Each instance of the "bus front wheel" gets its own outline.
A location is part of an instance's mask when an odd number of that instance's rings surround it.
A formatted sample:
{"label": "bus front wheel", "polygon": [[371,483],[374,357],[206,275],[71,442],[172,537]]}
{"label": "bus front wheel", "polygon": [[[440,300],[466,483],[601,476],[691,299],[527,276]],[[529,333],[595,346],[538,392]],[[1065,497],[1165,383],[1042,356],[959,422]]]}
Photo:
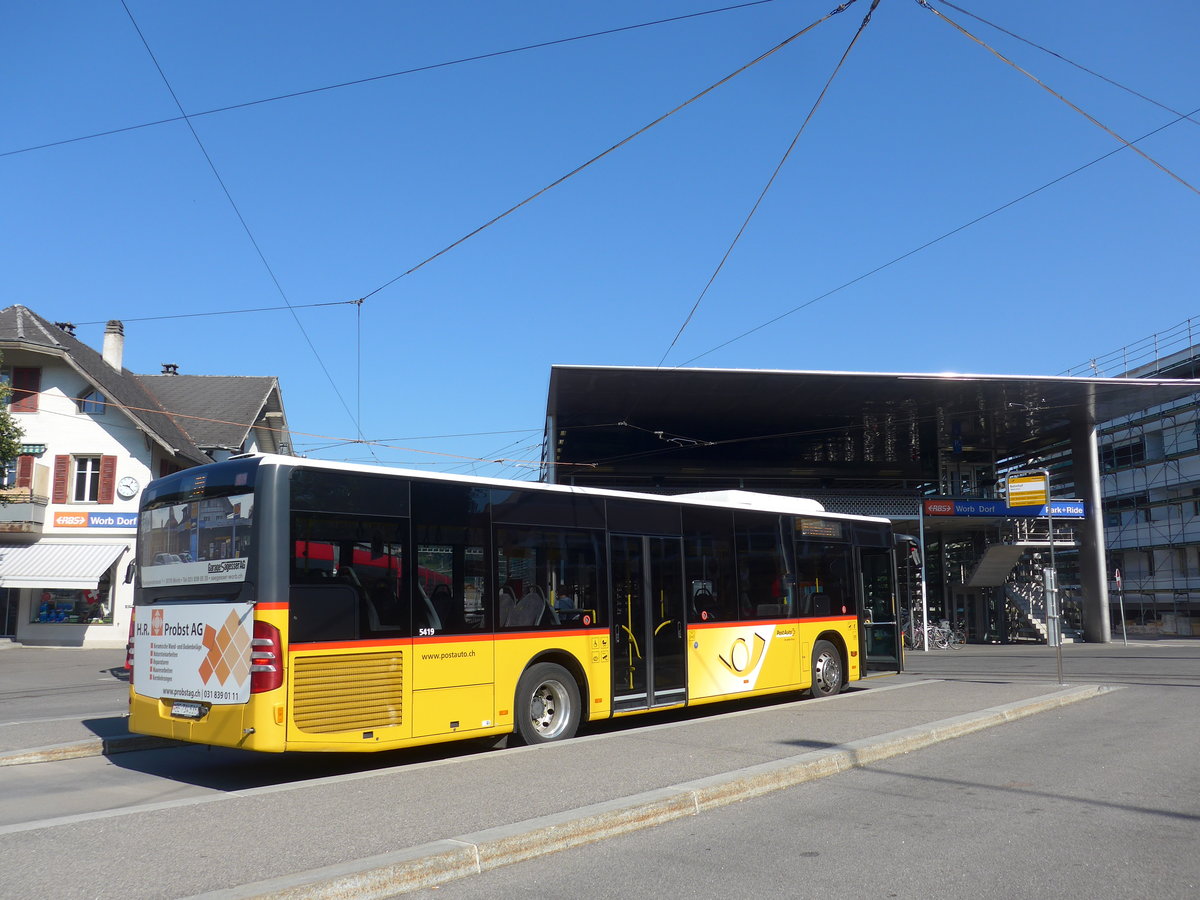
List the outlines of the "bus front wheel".
{"label": "bus front wheel", "polygon": [[812,681],[811,694],[815,697],[837,695],[845,686],[845,676],[842,658],[836,647],[828,641],[820,640],[814,644],[812,659]]}
{"label": "bus front wheel", "polygon": [[552,663],[538,663],[526,670],[519,681],[515,705],[517,732],[525,744],[535,744],[570,738],[576,733],[581,719],[581,705],[579,688],[574,679],[564,668]]}

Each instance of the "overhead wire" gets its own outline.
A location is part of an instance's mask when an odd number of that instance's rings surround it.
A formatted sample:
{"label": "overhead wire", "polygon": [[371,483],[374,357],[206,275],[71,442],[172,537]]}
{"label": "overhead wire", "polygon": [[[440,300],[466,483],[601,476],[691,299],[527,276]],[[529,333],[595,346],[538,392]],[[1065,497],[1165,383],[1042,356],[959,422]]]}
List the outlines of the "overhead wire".
{"label": "overhead wire", "polygon": [[[816,437],[838,435],[851,431],[859,431],[867,429],[866,423],[848,423],[834,426],[809,428],[805,429],[746,436],[701,442],[697,445],[706,449],[732,445],[790,438]],[[588,461],[588,465],[593,468],[614,463],[657,456],[692,447],[666,446],[620,454]],[[1047,405],[1036,408],[1038,414],[1056,413],[1075,408],[1070,404]],[[914,416],[911,421],[916,424],[927,424],[937,421],[938,415]],[[579,464],[561,463],[556,461],[555,465],[577,465]],[[642,427],[640,430],[654,433],[652,429]]]}
{"label": "overhead wire", "polygon": [[[361,302],[357,299],[344,301],[332,301],[304,304],[291,304],[279,307],[262,307],[241,309],[153,316],[133,317],[119,317],[122,322],[136,322],[166,320],[199,317],[208,317],[226,315],[234,315],[259,312],[291,310],[346,305],[357,305]],[[107,320],[97,320],[71,323],[80,326],[106,324]]]}
{"label": "overhead wire", "polygon": [[[161,407],[139,407],[108,399],[106,394],[105,399],[88,401],[108,409],[113,409],[129,413],[145,413],[164,416],[174,421],[201,422],[269,433],[283,437],[301,437],[330,442],[330,446],[349,446],[353,445],[406,452],[461,461],[483,463],[511,462],[540,466],[540,460],[526,459],[506,459],[502,460],[434,450],[428,450],[377,440],[348,439],[337,436],[262,424],[257,422],[247,423],[213,417],[180,413]],[[62,395],[47,391],[23,391],[23,393],[61,401]],[[77,413],[61,412],[46,408],[45,403],[39,403],[39,414],[73,416]],[[591,463],[567,464],[563,464],[591,468]],[[530,432],[536,429],[523,429]]]}
{"label": "overhead wire", "polygon": [[[411,436],[390,438],[377,438],[384,442],[421,440],[436,440],[454,438],[491,436],[496,435],[541,433],[544,429],[536,428],[528,428],[524,429],[514,429],[482,432]],[[313,450],[330,449],[331,447],[309,448]]]}
{"label": "overhead wire", "polygon": [[1057,52],[1020,35],[1004,27],[956,5],[948,0],[935,0],[942,5],[951,8],[1017,40],[1056,58],[1072,66],[1119,89],[1175,115],[1180,116],[1193,123],[1200,125],[1200,120],[1192,118],[1192,114],[1185,114],[1126,85],[1089,68]]}
{"label": "overhead wire", "polygon": [[[661,366],[692,320],[701,303],[732,253],[790,156],[852,50],[864,31],[880,1],[874,0],[858,29],[827,80],[798,130],[747,214],[721,259],[707,281],[685,319],[657,364]],[[841,6],[834,13],[843,11],[847,6]]]}
{"label": "overhead wire", "polygon": [[818,25],[852,5],[857,0],[848,0],[820,19],[790,36],[749,62],[699,92],[667,112],[537,191],[425,259],[364,295],[363,299],[370,298],[450,251],[612,153],[685,108],[781,50]]}
{"label": "overhead wire", "polygon": [[[380,76],[332,85],[321,88],[291,93],[198,113],[189,114],[192,118],[217,112],[313,93],[411,73],[528,50],[636,29],[706,15],[740,9],[766,2],[771,0],[758,0],[758,3],[748,3],[658,20],[546,42],[526,45],[522,47],[454,60]],[[1006,208],[1014,203],[1027,198],[1071,175],[1075,174],[1113,154],[1108,153],[1030,192],[930,241],[896,258],[797,307],[791,309],[680,364],[686,365],[770,325],[876,273],[941,240]],[[1179,117],[1175,120],[1142,136],[1131,143],[1136,143],[1182,120],[1197,122],[1194,117],[1198,111],[1183,113],[1076,62],[1063,55],[969,11],[946,0],[936,0],[941,4],[956,10],[1013,38],[1065,62],[1087,73],[1146,101],[1173,113]],[[361,299],[302,305],[290,304],[284,307],[262,307],[250,309],[129,318],[124,318],[123,321],[150,321],[163,319],[239,314],[249,312],[274,311],[287,309],[291,310],[332,305],[361,304]],[[179,121],[186,116],[180,116],[149,124]],[[102,324],[102,321],[76,323],[85,325]]]}
{"label": "overhead wire", "polygon": [[[410,274],[415,271],[422,266],[436,258],[454,247],[461,243],[468,238],[472,236],[510,213],[534,199],[541,194],[553,187],[558,185],[568,177],[585,168],[593,162],[597,161],[601,158],[634,138],[643,132],[650,127],[656,124],[675,112],[692,102],[726,81],[743,71],[751,65],[752,65],[779,49],[786,44],[789,43],[797,37],[804,32],[800,32],[790,38],[782,44],[773,49],[758,59],[751,63],[714,85],[695,97],[673,110],[665,116],[664,116],[632,135],[628,138],[596,157],[592,160],[590,160],[582,166],[555,182],[545,188],[537,193],[526,199],[526,200],[504,213],[482,226],[478,229],[470,234],[460,239],[443,250],[431,257],[423,261],[416,266],[394,279],[393,279],[375,290],[371,292],[372,293],[365,296],[368,297],[389,286],[393,283],[406,275]],[[833,289],[835,291],[831,291],[821,297],[816,298],[803,305],[805,306],[810,305],[820,299],[826,296],[852,284],[872,274],[905,258],[918,250],[923,249],[928,246],[949,236],[976,222],[977,222],[1006,208],[1014,203],[1026,198],[1060,181],[1064,178],[1076,173],[1101,160],[1106,158],[1114,153],[1119,152],[1120,149],[1124,149],[1124,147],[1116,149],[1110,153],[1098,158],[1097,160],[1093,160],[1092,162],[1080,167],[1072,172],[1055,180],[1050,182],[1035,190],[1028,193],[1020,198],[994,210],[990,213],[984,215],[973,221],[950,232],[943,236],[925,244],[918,248],[890,262],[879,267],[871,272],[852,281],[841,287]],[[206,151],[204,151],[203,145],[200,140],[194,129],[192,129],[193,136],[197,141],[205,155],[206,159],[208,159],[210,167],[213,168],[214,174],[218,179],[218,181],[221,181],[222,187],[226,192],[226,194],[232,205],[233,205],[236,213],[237,209],[236,205],[233,201],[228,191],[216,170],[216,169]],[[701,354],[701,356],[706,355],[714,350],[715,350],[743,337],[767,325],[772,324],[779,319],[796,311],[805,307],[801,306],[801,307],[797,307],[787,313],[785,313],[781,316],[777,317],[770,322],[766,323],[763,325],[756,328],[720,345],[712,350],[708,351],[707,350],[705,354]],[[241,215],[238,211],[238,216],[240,220],[242,220],[243,227],[246,228],[247,233],[255,247],[255,249],[259,252],[260,258],[262,258],[262,254],[257,245],[257,243],[254,238]],[[284,299],[285,303],[289,304],[286,308],[287,308],[293,311],[293,315],[295,315],[294,310],[297,307],[293,307],[288,300],[277,280],[274,278],[274,274],[271,272],[273,280],[275,280],[277,289],[279,290]],[[370,442],[362,440],[362,431],[360,426],[358,429],[359,439],[351,443],[358,443],[369,444],[374,442]],[[343,303],[355,303],[359,304],[361,312],[361,302],[365,297],[357,300],[351,301],[340,301]],[[984,44],[976,38],[963,30],[964,29],[959,28],[960,31],[964,31],[967,35],[977,42],[986,47],[986,44]],[[833,12],[840,12],[844,8],[849,6],[855,0],[850,0],[850,2],[845,4]],[[1123,142],[1125,146],[1129,146],[1136,151],[1138,149],[1132,147],[1132,142]],[[183,111],[182,106],[176,97],[176,105],[180,108],[181,114]],[[224,313],[210,313],[206,314],[191,314],[194,315],[213,315],[226,314]],[[1193,111],[1193,113],[1188,114],[1185,116],[1181,116],[1181,118],[1190,118],[1190,116],[1194,115],[1196,111]],[[339,392],[339,399],[342,399],[343,407],[346,405],[344,399],[343,400]],[[919,3],[928,7],[927,3],[918,0]],[[1174,176],[1174,175],[1164,168],[1164,171],[1167,171],[1168,174],[1171,174],[1179,180],[1178,176]],[[688,361],[689,363],[701,357],[693,357],[693,359]],[[1114,137],[1117,137],[1118,140],[1123,140],[1120,136],[1114,134]],[[243,311],[232,311],[235,312],[242,312],[255,311],[253,310],[247,310]],[[181,118],[188,119],[186,112]],[[169,317],[146,317],[149,318],[171,318]],[[755,4],[741,4],[744,6],[757,5]],[[741,8],[739,7],[727,7],[726,9]],[[335,305],[333,304],[312,304],[315,305]],[[1076,107],[1075,108],[1084,115],[1088,116]],[[955,7],[951,4],[946,4],[956,9],[959,7]],[[638,27],[640,26],[627,26],[626,28]],[[176,118],[169,121],[177,121],[180,119]],[[162,74],[161,66],[159,67],[160,75]],[[759,0],[759,2],[767,2],[767,0]],[[134,19],[130,13],[130,15],[131,22]],[[1168,123],[1168,125],[1172,125],[1176,123],[1174,122]],[[263,259],[264,265],[266,265],[266,261],[264,257]],[[451,456],[456,456],[458,455],[452,454],[445,454]],[[468,457],[458,457],[465,459],[471,459]],[[147,44],[147,51],[149,52],[150,48]],[[173,99],[174,97],[174,91],[171,91]],[[697,14],[691,14],[694,15],[700,15],[705,13],[699,13]],[[145,43],[145,39],[146,38],[142,37],[143,43]],[[165,74],[164,76],[163,74],[164,82],[166,82]],[[329,376],[328,370],[325,371],[328,378],[328,374]],[[540,45],[530,45],[531,47],[536,46],[542,46]],[[1186,184],[1186,182],[1183,182],[1186,186],[1191,187],[1191,186]],[[274,308],[277,309],[281,309],[285,308],[285,307]],[[141,38],[141,33],[139,28],[139,35]],[[189,120],[189,128],[191,128],[191,124]],[[496,54],[489,54],[492,55],[501,55],[498,53]],[[1163,128],[1168,127],[1168,126],[1164,124]],[[158,66],[157,61],[155,61],[155,65]],[[128,7],[125,8],[128,14]],[[1150,132],[1151,135],[1157,132]],[[168,89],[170,89],[170,86],[168,82]],[[270,271],[270,268],[268,264],[268,271]],[[322,362],[322,368],[324,368],[324,364]],[[309,92],[299,92],[302,93],[311,93]],[[879,0],[876,0],[876,6]],[[1161,128],[1155,130],[1157,131],[1161,130]],[[135,27],[136,29],[136,22],[134,22]],[[1070,106],[1069,101],[1063,101],[1067,102]],[[1097,121],[1095,124],[1100,125]],[[0,154],[1,155],[10,155],[8,154]],[[426,452],[424,451],[415,451],[418,452]],[[151,53],[152,59],[154,55]],[[1146,135],[1142,137],[1146,137],[1150,135]],[[1196,188],[1192,188],[1193,192]],[[874,4],[871,8],[874,9]],[[942,14],[938,13],[939,17]],[[615,29],[618,30],[625,30],[623,29]],[[510,52],[517,52],[515,51],[507,51]],[[253,105],[251,104],[243,104],[246,105]],[[955,25],[956,28],[960,26]],[[1054,93],[1053,90],[1049,92]],[[1103,128],[1105,126],[1099,125]],[[1153,159],[1149,161],[1154,162]],[[1158,167],[1163,168],[1162,165]],[[130,321],[137,321],[136,319]],[[309,342],[311,347],[311,340]],[[949,23],[950,20],[946,19]],[[664,21],[670,21],[668,20],[661,20]],[[550,42],[553,43],[559,43],[557,42]],[[1177,119],[1176,122],[1181,120]],[[263,100],[258,102],[264,102]],[[1137,139],[1141,141],[1141,138]],[[306,335],[305,335],[307,340],[307,333]],[[349,410],[347,407],[347,413]],[[569,39],[563,39],[566,40],[571,40]],[[410,448],[404,448],[407,449],[412,449]],[[934,11],[936,14],[936,9]],[[941,17],[945,19],[944,16]],[[814,26],[809,26],[810,28]],[[1013,63],[1008,63],[1011,65]],[[1023,72],[1025,70],[1020,70]],[[1050,88],[1045,88],[1048,90]],[[1096,120],[1091,120],[1094,122]],[[1144,156],[1146,154],[1141,154]],[[1148,159],[1150,157],[1145,157]],[[318,360],[320,359],[318,355]],[[358,421],[356,418],[356,423]],[[299,94],[294,95],[298,96]],[[686,365],[687,363],[682,364]],[[1088,117],[1089,119],[1092,117]],[[1105,129],[1106,131],[1109,129]],[[829,14],[832,15],[833,13]],[[1007,60],[1004,61],[1008,62]],[[1158,165],[1157,163],[1154,164]],[[336,392],[336,385],[335,390]]]}
{"label": "overhead wire", "polygon": [[289,309],[296,324],[342,405],[360,431],[359,420],[349,408],[320,354],[292,305],[276,274],[267,259],[241,211],[194,126],[188,117],[176,93],[125,0],[120,1],[135,31],[151,59],[175,105],[183,116],[186,125],[261,262],[280,296]]}
{"label": "overhead wire", "polygon": [[59,146],[225,112],[357,86],[463,64],[615,34],[665,24],[772,3],[777,0],[750,0],[738,4],[597,31],[585,34],[539,42],[518,47],[475,55],[337,83],[228,105],[188,114],[181,110],[181,115],[1,152],[0,158]]}
{"label": "overhead wire", "polygon": [[[692,357],[675,367],[683,367],[741,340],[856,284],[1005,210],[1123,151],[1125,147],[1119,146],[1092,160],[979,216],[911,249],[872,269],[763,322]],[[1134,139],[1135,144],[1200,113],[1200,107]]]}
{"label": "overhead wire", "polygon": [[1196,189],[1146,155],[1134,145],[1182,121],[1197,122],[1193,117],[1200,113],[1200,108],[1186,113],[1176,110],[1074,62],[1055,52],[1025,39],[1003,28],[943,0],[936,1],[972,16],[982,22],[1105,81],[1175,114],[1175,119],[1131,141],[1127,141],[1041,83],[1038,79],[1014,64],[974,36],[932,8],[926,0],[915,1],[956,27],[974,41],[1017,69],[1119,140],[1123,145],[1100,156],[1008,202],[834,288],[782,313],[679,364],[685,366],[782,320],[893,265],[1058,183],[1110,157],[1128,147],[1141,155],[1194,191]]}
{"label": "overhead wire", "polygon": [[1199,190],[1176,173],[1155,159],[1045,83],[976,36],[932,6],[929,0],[914,0],[918,5],[928,10],[937,17],[1011,67],[1025,76],[1047,92],[1085,118],[1094,125],[1117,140],[1193,193],[1200,194]]}

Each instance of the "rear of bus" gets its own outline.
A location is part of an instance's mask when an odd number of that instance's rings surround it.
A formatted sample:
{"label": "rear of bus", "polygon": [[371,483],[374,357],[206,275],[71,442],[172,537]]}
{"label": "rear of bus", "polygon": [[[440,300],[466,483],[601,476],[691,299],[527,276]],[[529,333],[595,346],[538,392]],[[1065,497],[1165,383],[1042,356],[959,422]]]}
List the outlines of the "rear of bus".
{"label": "rear of bus", "polygon": [[256,484],[264,471],[259,459],[241,459],[185,470],[152,482],[142,495],[137,550],[138,574],[134,603],[129,730],[138,733],[207,744],[273,751],[284,750],[284,706],[282,630],[286,628],[287,604],[272,596],[271,576],[264,581],[255,550],[268,530],[269,510],[256,501]]}

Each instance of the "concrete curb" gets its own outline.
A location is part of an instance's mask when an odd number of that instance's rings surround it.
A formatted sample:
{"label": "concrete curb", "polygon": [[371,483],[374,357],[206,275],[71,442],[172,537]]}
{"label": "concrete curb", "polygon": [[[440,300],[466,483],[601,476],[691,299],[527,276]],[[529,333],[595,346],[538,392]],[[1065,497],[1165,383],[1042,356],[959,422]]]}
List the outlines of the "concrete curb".
{"label": "concrete curb", "polygon": [[548,854],[664,823],[880,761],[978,731],[1107,693],[1115,688],[1096,685],[1085,685],[840,745],[673,786],[388,853],[196,896],[191,900],[325,900],[385,898]]}
{"label": "concrete curb", "polygon": [[107,756],[119,753],[179,746],[181,742],[161,738],[138,735],[129,735],[106,738],[93,738],[60,744],[0,753],[0,767],[57,761],[98,756]]}

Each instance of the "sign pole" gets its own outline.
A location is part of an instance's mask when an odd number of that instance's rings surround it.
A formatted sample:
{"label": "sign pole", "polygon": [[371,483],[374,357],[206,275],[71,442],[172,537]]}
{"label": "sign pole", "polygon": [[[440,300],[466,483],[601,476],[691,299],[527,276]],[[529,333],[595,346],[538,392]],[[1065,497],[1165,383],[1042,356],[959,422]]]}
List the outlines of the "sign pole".
{"label": "sign pole", "polygon": [[1063,676],[1062,651],[1063,638],[1062,623],[1059,606],[1059,598],[1055,552],[1055,540],[1049,470],[1043,470],[1046,484],[1046,507],[1048,523],[1050,548],[1051,591],[1050,596],[1053,600],[1053,610],[1055,622],[1057,671],[1059,684],[1065,684]]}
{"label": "sign pole", "polygon": [[1044,505],[1048,522],[1050,558],[1049,569],[1043,571],[1049,639],[1054,641],[1057,652],[1057,664],[1059,683],[1064,684],[1062,661],[1062,641],[1061,620],[1059,614],[1052,501],[1050,486],[1050,473],[1048,469],[1009,473],[1006,483],[1008,507]]}
{"label": "sign pole", "polygon": [[1119,606],[1121,620],[1124,645],[1128,647],[1127,632],[1123,599],[1123,586],[1122,575],[1119,568],[1115,570],[1115,578],[1118,590]]}
{"label": "sign pole", "polygon": [[[919,538],[922,563],[919,571],[922,618],[922,651],[929,652],[928,607],[928,600],[926,586],[926,561],[925,557],[926,549],[925,541],[924,510],[923,504],[919,504]],[[915,619],[915,611],[909,615]]]}

